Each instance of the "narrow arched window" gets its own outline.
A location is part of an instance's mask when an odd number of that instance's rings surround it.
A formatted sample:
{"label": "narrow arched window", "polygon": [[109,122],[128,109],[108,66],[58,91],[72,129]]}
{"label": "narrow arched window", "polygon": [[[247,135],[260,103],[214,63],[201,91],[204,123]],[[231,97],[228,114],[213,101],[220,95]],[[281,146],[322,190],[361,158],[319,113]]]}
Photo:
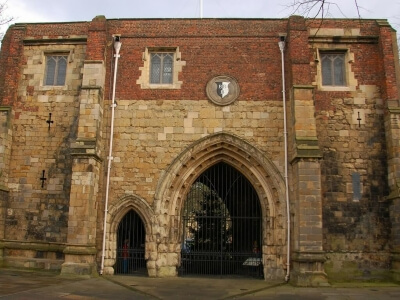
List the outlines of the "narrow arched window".
{"label": "narrow arched window", "polygon": [[45,85],[52,86],[61,86],[65,85],[67,66],[68,55],[47,55],[46,58],[46,68],[45,81]]}
{"label": "narrow arched window", "polygon": [[322,52],[320,56],[321,56],[322,68],[322,85],[327,86],[346,86],[345,67],[345,52]]}
{"label": "narrow arched window", "polygon": [[150,84],[173,84],[173,61],[174,53],[152,53],[150,57]]}

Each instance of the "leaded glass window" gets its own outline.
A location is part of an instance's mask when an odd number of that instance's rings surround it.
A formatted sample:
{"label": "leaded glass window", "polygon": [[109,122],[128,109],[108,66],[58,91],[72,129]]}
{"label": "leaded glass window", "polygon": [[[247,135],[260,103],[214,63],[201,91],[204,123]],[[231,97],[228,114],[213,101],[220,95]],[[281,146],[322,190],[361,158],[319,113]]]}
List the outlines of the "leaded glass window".
{"label": "leaded glass window", "polygon": [[150,84],[173,84],[173,61],[174,53],[152,53],[150,58],[151,62],[150,69]]}
{"label": "leaded glass window", "polygon": [[327,86],[346,86],[345,69],[345,53],[341,52],[321,52],[322,70],[322,85]]}
{"label": "leaded glass window", "polygon": [[61,86],[65,85],[67,62],[68,56],[64,55],[50,55],[46,56],[46,68],[45,85],[54,86]]}

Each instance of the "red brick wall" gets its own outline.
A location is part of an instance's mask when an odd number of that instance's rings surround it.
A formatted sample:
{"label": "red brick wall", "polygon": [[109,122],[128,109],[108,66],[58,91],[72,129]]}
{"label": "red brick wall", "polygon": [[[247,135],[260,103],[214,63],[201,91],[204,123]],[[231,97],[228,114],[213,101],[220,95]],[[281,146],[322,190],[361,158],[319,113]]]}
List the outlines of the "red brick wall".
{"label": "red brick wall", "polygon": [[[285,21],[258,21],[232,20],[177,20],[173,22],[166,20],[131,20],[129,21],[110,21],[109,34],[118,33],[122,35],[121,55],[118,68],[118,89],[116,97],[120,99],[182,99],[195,100],[206,99],[205,87],[208,81],[215,76],[224,74],[235,77],[238,81],[241,89],[240,100],[250,100],[281,99],[280,73],[281,71],[278,33],[285,30]],[[142,55],[146,47],[161,47],[159,46],[174,47],[178,46],[186,65],[178,77],[183,83],[181,90],[142,90],[136,81],[141,75],[139,68],[143,66]],[[111,54],[111,47],[107,47],[107,65],[110,66]],[[107,88],[106,95],[110,94]]]}
{"label": "red brick wall", "polygon": [[[287,32],[287,20],[220,20],[216,19],[196,20],[168,20],[164,19],[144,20],[108,20],[98,17],[89,22],[46,24],[30,24],[21,29],[11,28],[3,39],[0,70],[0,98],[3,104],[15,101],[15,90],[20,66],[22,40],[26,37],[33,38],[41,38],[45,36],[49,38],[69,37],[73,35],[88,35],[87,59],[98,60],[107,59],[106,64],[110,66],[112,59],[112,34],[122,34],[122,44],[120,61],[117,99],[205,99],[205,85],[210,78],[222,74],[227,74],[237,78],[241,88],[240,100],[281,99],[280,54],[278,46],[278,34]],[[382,35],[379,46],[372,44],[356,44],[350,48],[355,54],[355,62],[352,66],[359,84],[380,84],[382,91],[384,99],[388,90],[388,98],[394,99],[398,93],[395,82],[390,28],[384,26],[380,32],[376,21],[362,21],[361,35]],[[136,81],[140,76],[139,67],[143,66],[142,53],[147,46],[179,46],[182,58],[187,64],[179,75],[179,80],[183,81],[182,90],[142,90]],[[293,35],[289,36],[285,55],[288,73],[293,80],[292,84],[310,84],[315,75],[315,70],[310,70],[308,64],[312,57],[312,53],[308,48],[308,32],[305,26],[314,27],[320,26],[319,21],[308,21],[304,24],[304,19],[292,17],[289,25]],[[360,26],[359,20],[325,20],[322,26],[336,28],[351,28]],[[316,108],[329,107],[326,94],[316,94],[316,98],[321,100],[316,104]],[[110,93],[109,86],[106,86],[106,99]],[[338,95],[349,95],[342,93]]]}
{"label": "red brick wall", "polygon": [[24,37],[25,32],[25,28],[22,26],[15,26],[11,27],[5,35],[2,42],[2,50],[0,56],[0,105],[10,105],[17,101],[17,91],[18,85],[20,78],[20,66],[22,63],[22,57],[21,53],[22,49],[22,41]]}

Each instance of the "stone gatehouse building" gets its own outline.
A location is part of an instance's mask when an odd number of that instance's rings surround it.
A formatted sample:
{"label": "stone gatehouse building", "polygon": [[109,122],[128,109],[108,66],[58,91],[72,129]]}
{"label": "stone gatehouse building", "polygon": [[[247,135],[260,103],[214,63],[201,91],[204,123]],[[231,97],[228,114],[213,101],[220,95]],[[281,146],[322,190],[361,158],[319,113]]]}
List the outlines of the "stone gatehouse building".
{"label": "stone gatehouse building", "polygon": [[99,15],[89,22],[16,24],[9,28],[2,42],[0,70],[0,266],[55,269],[64,274],[107,274],[145,272],[152,277],[194,274],[262,276],[266,280],[285,279],[299,285],[320,285],[332,280],[400,280],[400,120],[398,51],[395,32],[386,20],[327,19],[322,21],[295,16],[285,19],[108,19]]}

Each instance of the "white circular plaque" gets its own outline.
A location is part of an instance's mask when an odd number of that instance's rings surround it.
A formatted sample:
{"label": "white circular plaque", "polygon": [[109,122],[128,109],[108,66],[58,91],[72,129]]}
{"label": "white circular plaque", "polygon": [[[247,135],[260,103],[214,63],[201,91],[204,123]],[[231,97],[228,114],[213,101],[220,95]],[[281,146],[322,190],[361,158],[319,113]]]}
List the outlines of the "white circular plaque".
{"label": "white circular plaque", "polygon": [[214,103],[222,106],[230,104],[234,102],[238,98],[240,91],[239,86],[236,79],[232,77],[223,75],[212,78],[207,84],[206,89],[207,97]]}

